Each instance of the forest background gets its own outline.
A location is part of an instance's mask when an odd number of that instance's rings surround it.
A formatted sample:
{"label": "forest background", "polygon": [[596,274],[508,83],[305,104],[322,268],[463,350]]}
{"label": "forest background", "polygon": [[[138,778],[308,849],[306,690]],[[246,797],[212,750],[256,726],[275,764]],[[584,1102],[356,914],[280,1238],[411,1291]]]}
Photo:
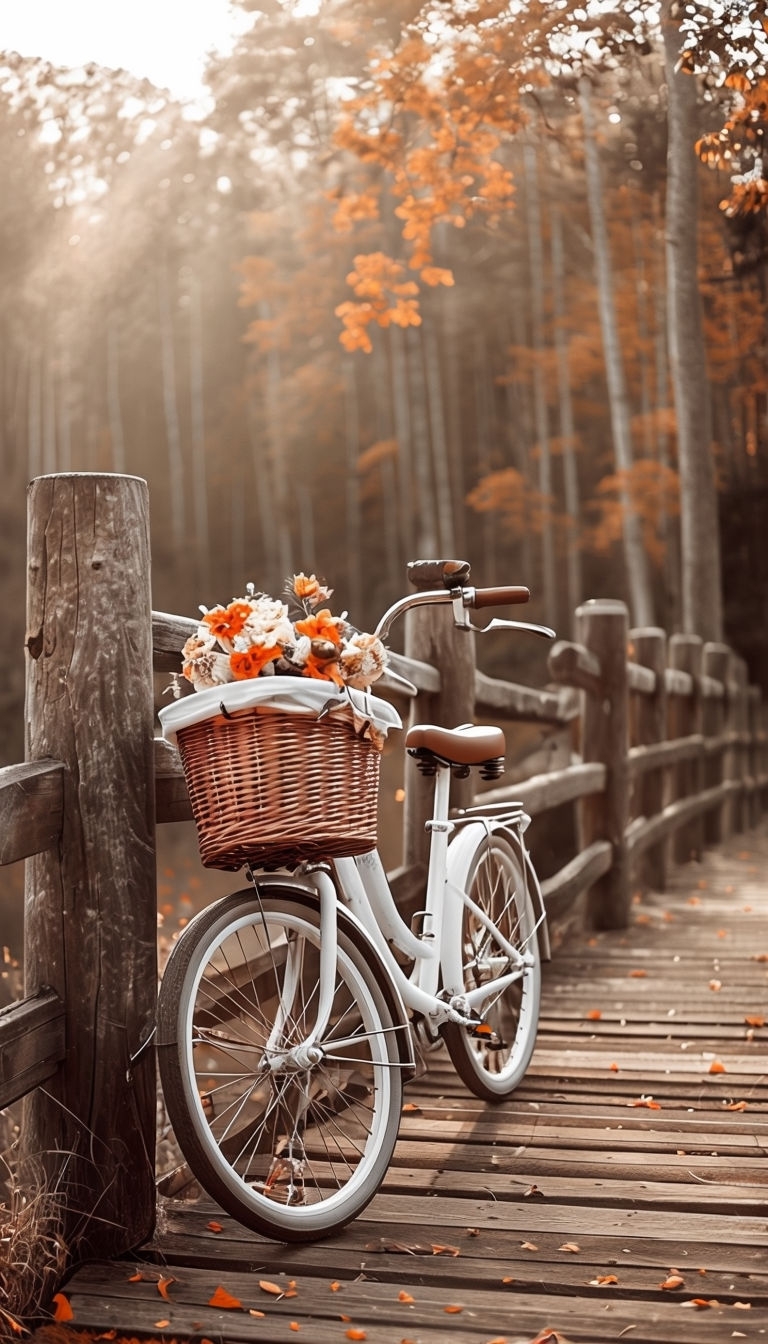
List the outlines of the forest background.
{"label": "forest background", "polygon": [[[574,607],[586,597],[625,597],[634,621],[724,638],[748,659],[751,679],[768,685],[767,231],[761,147],[767,122],[764,3],[575,3],[571,0],[235,0],[244,17],[233,52],[208,62],[206,102],[190,106],[123,70],[58,68],[43,60],[0,52],[0,438],[0,574],[5,634],[0,651],[0,752],[3,764],[22,759],[26,482],[42,472],[128,471],[150,482],[154,607],[186,614],[243,593],[247,580],[277,596],[292,571],[318,572],[335,588],[334,606],[365,630],[404,589],[406,560],[438,553],[470,559],[477,583],[528,583],[534,594],[530,615],[569,635]],[[514,652],[514,679],[546,679],[541,651],[522,644]],[[510,669],[508,643],[490,647],[488,672]]]}

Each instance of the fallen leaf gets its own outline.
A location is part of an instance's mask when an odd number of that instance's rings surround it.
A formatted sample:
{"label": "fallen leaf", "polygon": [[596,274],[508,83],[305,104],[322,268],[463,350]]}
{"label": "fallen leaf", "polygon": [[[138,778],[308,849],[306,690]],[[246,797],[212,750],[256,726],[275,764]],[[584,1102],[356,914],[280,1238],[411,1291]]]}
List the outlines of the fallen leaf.
{"label": "fallen leaf", "polygon": [[161,1329],[168,1327],[170,1325],[170,1321],[167,1319],[163,1319],[154,1322],[154,1327]]}
{"label": "fallen leaf", "polygon": [[762,1015],[746,1015],[744,1019],[745,1023],[749,1026],[759,1028],[765,1026],[766,1018]]}
{"label": "fallen leaf", "polygon": [[544,1198],[544,1192],[535,1184],[531,1184],[523,1193],[523,1197],[534,1198]]}
{"label": "fallen leaf", "polygon": [[265,1318],[265,1313],[257,1309],[251,1309],[248,1309],[248,1313],[251,1317],[258,1318]]}
{"label": "fallen leaf", "polygon": [[53,1315],[54,1322],[66,1322],[74,1319],[74,1313],[69,1300],[63,1293],[56,1293],[52,1300],[55,1305]]}
{"label": "fallen leaf", "polygon": [[715,979],[709,980],[709,986],[708,986],[711,991],[718,992],[722,989],[722,981]]}
{"label": "fallen leaf", "polygon": [[415,1299],[411,1294],[404,1290],[400,1290],[398,1294],[398,1301],[405,1303],[414,1303]]}
{"label": "fallen leaf", "polygon": [[298,1322],[292,1321],[289,1324],[289,1329],[295,1332],[299,1332],[301,1328]]}
{"label": "fallen leaf", "polygon": [[720,1074],[726,1072],[726,1068],[722,1062],[718,1060],[713,1060],[710,1065],[708,1071],[711,1074]]}
{"label": "fallen leaf", "polygon": [[495,1337],[487,1342],[487,1344],[507,1344],[507,1340],[506,1337]]}
{"label": "fallen leaf", "polygon": [[752,955],[751,959],[757,962],[768,962],[768,952],[761,953]]}
{"label": "fallen leaf", "polygon": [[619,1072],[619,1065],[615,1062],[611,1062],[608,1067],[610,1071]]}
{"label": "fallen leaf", "polygon": [[177,1281],[172,1277],[167,1278],[161,1278],[157,1283],[157,1290],[160,1296],[165,1300],[169,1302],[171,1301],[168,1292],[170,1285]]}
{"label": "fallen leaf", "polygon": [[142,1273],[137,1271],[134,1275],[129,1276],[128,1281],[131,1282],[138,1282],[143,1280],[143,1277]]}
{"label": "fallen leaf", "polygon": [[448,1245],[430,1243],[433,1255],[445,1255],[453,1257],[458,1257],[461,1253],[459,1247]]}
{"label": "fallen leaf", "polygon": [[467,1229],[467,1236],[472,1237],[478,1237],[480,1234],[480,1229],[475,1227],[471,1227]]}
{"label": "fallen leaf", "polygon": [[565,1337],[557,1330],[550,1328],[544,1328],[529,1344],[566,1344]]}
{"label": "fallen leaf", "polygon": [[348,1339],[352,1340],[361,1341],[367,1339],[367,1333],[365,1330],[357,1328],[351,1328],[345,1332]]}
{"label": "fallen leaf", "polygon": [[592,1009],[587,1012],[586,1016],[587,1020],[593,1021],[597,1021],[602,1018],[602,1014],[601,1010],[597,1009]]}
{"label": "fallen leaf", "polygon": [[506,1276],[500,1281],[504,1284],[514,1283],[515,1279],[511,1276]]}
{"label": "fallen leaf", "polygon": [[744,1112],[748,1107],[748,1103],[744,1100],[734,1102],[724,1103],[724,1108],[730,1111]]}
{"label": "fallen leaf", "polygon": [[706,1309],[716,1307],[720,1305],[716,1299],[711,1299],[696,1298],[685,1301],[681,1305],[685,1308]]}
{"label": "fallen leaf", "polygon": [[210,1220],[206,1225],[208,1230],[215,1233],[219,1233],[223,1232],[223,1226],[218,1222],[214,1220]]}
{"label": "fallen leaf", "polygon": [[684,1286],[684,1278],[677,1272],[671,1271],[669,1275],[659,1286],[663,1290],[674,1290]]}
{"label": "fallen leaf", "polygon": [[407,1102],[402,1107],[402,1114],[422,1114],[421,1108],[415,1103],[411,1102]]}
{"label": "fallen leaf", "polygon": [[701,904],[701,900],[698,896],[692,895],[687,899],[687,903],[692,906],[697,906]]}
{"label": "fallen leaf", "polygon": [[532,1251],[538,1251],[538,1245],[528,1241],[521,1242],[521,1249]]}
{"label": "fallen leaf", "polygon": [[272,1282],[264,1280],[260,1280],[258,1284],[259,1288],[263,1291],[270,1294],[280,1296],[284,1295],[287,1290],[282,1287]]}
{"label": "fallen leaf", "polygon": [[653,1097],[650,1096],[646,1097],[644,1096],[628,1104],[633,1107],[642,1107],[654,1110],[659,1110],[662,1108],[660,1103],[654,1101]]}
{"label": "fallen leaf", "polygon": [[339,1291],[341,1285],[339,1281],[334,1281],[329,1285],[330,1291],[335,1292]]}
{"label": "fallen leaf", "polygon": [[717,932],[717,938],[725,938],[730,935],[728,929],[718,929]]}
{"label": "fallen leaf", "polygon": [[208,1301],[208,1305],[217,1308],[232,1310],[242,1309],[242,1302],[231,1294],[221,1286],[217,1286],[212,1296]]}
{"label": "fallen leaf", "polygon": [[463,1310],[463,1306],[459,1304],[448,1304],[443,1309],[446,1314],[460,1314]]}
{"label": "fallen leaf", "polygon": [[752,1304],[748,1302],[743,1302],[737,1301],[731,1304],[734,1309],[747,1310],[751,1310]]}
{"label": "fallen leaf", "polygon": [[348,1323],[352,1320],[351,1316],[343,1314],[339,1314],[339,1319],[344,1323]]}
{"label": "fallen leaf", "polygon": [[645,978],[647,975],[647,971],[644,969],[634,969],[629,973],[631,978]]}
{"label": "fallen leaf", "polygon": [[619,1281],[617,1276],[612,1274],[608,1274],[606,1275],[597,1275],[590,1283],[591,1286],[608,1286],[618,1284]]}
{"label": "fallen leaf", "polygon": [[565,1252],[576,1253],[580,1253],[580,1245],[574,1242],[567,1242],[558,1247],[559,1251]]}

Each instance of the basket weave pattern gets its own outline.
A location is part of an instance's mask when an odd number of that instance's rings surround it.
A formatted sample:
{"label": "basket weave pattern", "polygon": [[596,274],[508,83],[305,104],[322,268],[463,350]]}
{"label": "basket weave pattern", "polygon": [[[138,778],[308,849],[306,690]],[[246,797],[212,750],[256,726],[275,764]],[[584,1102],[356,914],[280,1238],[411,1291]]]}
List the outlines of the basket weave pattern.
{"label": "basket weave pattern", "polygon": [[328,717],[320,721],[308,715],[247,710],[228,718],[220,714],[180,730],[177,738],[204,866],[234,871],[248,863],[263,867],[293,867],[297,862],[363,853],[376,846],[380,754],[371,742],[355,734],[351,724]]}

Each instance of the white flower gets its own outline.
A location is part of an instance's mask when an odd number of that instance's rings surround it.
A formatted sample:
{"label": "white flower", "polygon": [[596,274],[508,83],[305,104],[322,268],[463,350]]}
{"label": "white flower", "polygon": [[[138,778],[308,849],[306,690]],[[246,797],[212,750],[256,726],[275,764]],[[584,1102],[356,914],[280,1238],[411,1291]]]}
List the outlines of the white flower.
{"label": "white flower", "polygon": [[245,650],[251,647],[272,646],[277,644],[284,645],[292,643],[294,638],[293,627],[289,619],[287,607],[283,602],[262,596],[251,601],[251,614],[247,619],[240,636],[235,638],[246,641],[242,646],[235,644]]}
{"label": "white flower", "polygon": [[381,676],[385,669],[387,658],[386,650],[380,639],[371,634],[357,633],[345,642],[339,661],[342,678],[352,689],[366,689]]}

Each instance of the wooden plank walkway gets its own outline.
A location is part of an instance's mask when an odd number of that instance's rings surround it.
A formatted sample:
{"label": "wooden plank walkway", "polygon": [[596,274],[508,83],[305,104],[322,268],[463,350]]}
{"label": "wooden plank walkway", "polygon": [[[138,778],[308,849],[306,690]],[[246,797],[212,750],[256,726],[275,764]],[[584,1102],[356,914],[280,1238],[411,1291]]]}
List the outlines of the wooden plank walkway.
{"label": "wooden plank walkway", "polygon": [[[396,1156],[385,1185],[362,1218],[336,1238],[306,1247],[276,1246],[243,1229],[210,1204],[166,1203],[155,1240],[135,1260],[85,1266],[67,1285],[76,1327],[225,1342],[306,1340],[315,1344],[366,1338],[370,1344],[522,1344],[629,1340],[633,1344],[719,1344],[732,1340],[768,1341],[768,1051],[768,863],[768,828],[764,827],[677,871],[666,895],[651,894],[635,905],[633,926],[628,932],[569,936],[547,969],[540,1036],[530,1073],[511,1101],[489,1108],[463,1091],[442,1051],[430,1056],[428,1073],[411,1085]],[[226,1311],[208,1304],[219,1286],[243,1305]],[[259,1288],[264,1279],[287,1289],[280,1299]],[[162,1297],[160,1279],[173,1279]]]}

